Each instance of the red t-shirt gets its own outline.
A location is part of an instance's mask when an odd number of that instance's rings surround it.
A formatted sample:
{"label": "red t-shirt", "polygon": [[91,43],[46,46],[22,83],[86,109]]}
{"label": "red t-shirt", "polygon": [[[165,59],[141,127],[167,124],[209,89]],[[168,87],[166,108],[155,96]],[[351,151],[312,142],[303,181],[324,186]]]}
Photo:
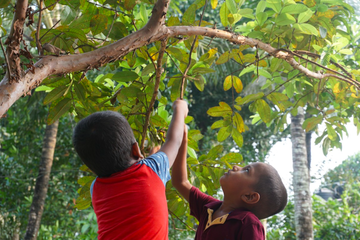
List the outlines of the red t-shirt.
{"label": "red t-shirt", "polygon": [[264,227],[256,216],[251,212],[244,209],[238,209],[230,212],[224,224],[211,225],[204,232],[208,219],[208,208],[215,210],[219,208],[222,202],[210,196],[203,193],[196,187],[192,187],[190,193],[190,197],[189,201],[191,213],[199,222],[198,228],[197,228],[195,240],[264,240],[265,238]]}
{"label": "red t-shirt", "polygon": [[[168,170],[168,159],[164,153],[157,153],[154,159],[160,159],[161,163],[155,162],[155,169],[150,168],[147,164],[142,163],[133,165],[124,171],[114,174],[107,178],[97,178],[92,187],[92,203],[97,217],[98,229],[98,240],[113,240],[117,239],[126,240],[149,240],[153,239],[160,240],[168,240],[168,213],[164,183],[157,173],[166,169]],[[160,165],[167,163],[167,167],[161,169]]]}

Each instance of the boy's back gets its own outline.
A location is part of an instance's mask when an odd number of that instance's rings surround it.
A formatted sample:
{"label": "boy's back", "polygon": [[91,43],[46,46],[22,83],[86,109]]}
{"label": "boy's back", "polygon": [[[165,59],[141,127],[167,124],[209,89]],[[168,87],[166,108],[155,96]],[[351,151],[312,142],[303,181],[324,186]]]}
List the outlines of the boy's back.
{"label": "boy's back", "polygon": [[140,162],[133,165],[124,171],[114,174],[110,177],[106,178],[97,178],[93,186],[92,197],[93,205],[97,218],[99,229],[99,239],[167,239],[168,227],[168,223],[167,204],[165,194],[165,185],[152,168],[146,165],[145,161],[154,161],[160,163],[166,164],[167,158],[164,153],[159,152]]}

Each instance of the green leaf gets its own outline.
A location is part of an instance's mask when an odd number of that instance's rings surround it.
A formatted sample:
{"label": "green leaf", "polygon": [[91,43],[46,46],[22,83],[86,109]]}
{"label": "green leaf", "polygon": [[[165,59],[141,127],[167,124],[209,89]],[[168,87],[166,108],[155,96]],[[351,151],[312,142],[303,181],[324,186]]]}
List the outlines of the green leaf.
{"label": "green leaf", "polygon": [[310,35],[313,35],[317,36],[319,35],[318,32],[315,27],[309,24],[305,23],[300,23],[302,24],[294,24],[294,27],[299,30],[303,33]]}
{"label": "green leaf", "polygon": [[57,120],[70,109],[71,105],[71,99],[67,98],[63,98],[56,106],[50,108],[49,113],[47,120],[47,124],[50,125],[56,121]]}
{"label": "green leaf", "polygon": [[233,80],[233,86],[236,92],[239,93],[243,90],[243,85],[241,79],[236,76],[232,76]]}
{"label": "green leaf", "polygon": [[342,49],[338,51],[340,52],[338,53],[346,54],[347,55],[351,55],[355,53],[351,50],[349,49]]}
{"label": "green leaf", "polygon": [[225,27],[229,25],[228,17],[229,13],[230,13],[228,8],[226,4],[226,2],[225,2],[221,5],[220,12],[220,19],[223,26]]}
{"label": "green leaf", "polygon": [[58,87],[54,89],[46,95],[45,100],[44,98],[43,104],[46,105],[58,99],[63,96],[63,95],[66,91],[68,88],[68,86],[64,85],[59,87]]}
{"label": "green leaf", "polygon": [[256,9],[256,15],[259,13],[263,13],[266,7],[266,1],[260,1],[257,6]]}
{"label": "green leaf", "polygon": [[317,8],[318,12],[326,12],[328,10],[328,6],[324,4],[321,4],[317,5]]}
{"label": "green leaf", "polygon": [[320,114],[319,116],[309,118],[305,120],[302,127],[307,131],[305,132],[308,132],[314,129],[317,125],[321,123],[323,118]]}
{"label": "green leaf", "polygon": [[128,31],[126,25],[124,23],[120,22],[115,22],[113,25],[113,26],[110,33],[109,32],[110,29],[106,29],[103,31],[104,35],[109,36],[109,38],[115,39],[117,40],[124,37],[128,35]]}
{"label": "green leaf", "polygon": [[298,19],[298,23],[303,23],[308,21],[313,15],[313,11],[310,10],[310,9],[306,9],[308,10],[304,12],[300,14],[299,13]]}
{"label": "green leaf", "polygon": [[266,101],[262,99],[259,99],[254,102],[256,109],[260,116],[262,120],[266,123],[270,122],[271,120],[271,111],[270,107],[266,102]]}
{"label": "green leaf", "polygon": [[232,128],[231,126],[226,126],[228,127],[224,127],[220,128],[220,129],[217,135],[217,139],[220,143],[221,142],[225,140],[230,136]]}
{"label": "green leaf", "polygon": [[89,182],[93,183],[92,182],[96,179],[95,178],[94,176],[84,176],[78,179],[78,185],[79,183],[82,187],[83,186]]}
{"label": "green leaf", "polygon": [[220,102],[219,104],[220,106],[210,108],[207,112],[208,115],[215,117],[221,117],[232,114],[232,110],[230,106],[226,103],[224,102]]}
{"label": "green leaf", "polygon": [[292,4],[294,5],[289,5],[284,7],[281,12],[284,13],[295,14],[299,14],[304,12],[310,9],[304,5],[302,4]]}
{"label": "green leaf", "polygon": [[230,75],[226,77],[223,84],[224,91],[225,91],[229,90],[232,86],[232,75]]}
{"label": "green leaf", "polygon": [[239,97],[237,97],[235,101],[239,104],[237,105],[242,105],[255,100],[262,98],[264,95],[264,93],[262,92],[261,92],[254,94],[250,94],[244,97],[245,98]]}
{"label": "green leaf", "polygon": [[267,7],[272,8],[276,13],[280,13],[282,7],[281,6],[281,0],[267,0],[266,3],[267,3]]}
{"label": "green leaf", "polygon": [[324,38],[322,39],[326,38],[327,34],[327,29],[321,26],[319,26],[319,30],[321,38]]}
{"label": "green leaf", "polygon": [[239,113],[237,112],[236,111],[233,117],[233,123],[235,127],[236,125],[236,130],[240,133],[244,132],[245,130],[245,125],[243,119]]}
{"label": "green leaf", "polygon": [[107,25],[108,21],[106,16],[101,14],[98,14],[94,16],[93,17],[90,21],[90,27],[93,34],[94,35],[100,34],[103,31],[107,28]]}
{"label": "green leaf", "polygon": [[136,97],[140,96],[138,94],[143,92],[137,87],[133,86],[128,86],[130,87],[127,87],[123,89],[122,88],[121,94],[128,97]]}
{"label": "green leaf", "polygon": [[225,0],[227,6],[230,12],[230,13],[234,14],[238,11],[237,10],[236,4],[234,0]]}
{"label": "green leaf", "polygon": [[261,69],[257,70],[259,71],[259,75],[263,76],[267,78],[272,79],[272,76],[267,70],[259,68]]}
{"label": "green leaf", "polygon": [[140,14],[141,18],[143,21],[143,22],[147,23],[148,21],[148,15],[145,4],[143,3],[141,3],[140,6]]}
{"label": "green leaf", "polygon": [[72,9],[72,8],[68,6],[64,6],[60,12],[61,17],[60,15],[61,23],[63,25],[67,25],[71,23],[75,18],[77,13],[76,10],[77,9]]}
{"label": "green leaf", "polygon": [[140,76],[138,74],[132,71],[121,71],[116,73],[113,76],[113,80],[117,82],[127,82],[135,80]]}
{"label": "green leaf", "polygon": [[218,4],[218,0],[211,0],[211,4],[213,10],[214,9],[216,8]]}
{"label": "green leaf", "polygon": [[171,16],[168,20],[167,25],[168,26],[175,26],[180,25],[180,21],[178,17]]}
{"label": "green leaf", "polygon": [[225,52],[217,59],[216,64],[219,65],[225,63],[231,59],[230,53],[227,51]]}
{"label": "green leaf", "polygon": [[256,70],[256,66],[254,65],[249,66],[251,67],[247,67],[242,70],[239,75],[239,77],[240,77],[245,74],[250,72],[254,72],[252,71]]}
{"label": "green leaf", "polygon": [[222,145],[218,145],[214,147],[210,149],[210,150],[207,155],[207,158],[210,159],[216,159],[219,155],[219,154],[223,152],[223,147]]}
{"label": "green leaf", "polygon": [[215,122],[214,122],[211,127],[211,129],[213,129],[220,128],[224,126],[224,120],[219,120]]}
{"label": "green leaf", "polygon": [[77,205],[73,206],[79,210],[83,210],[89,208],[91,205],[91,198],[87,199],[81,200],[80,201],[76,201],[76,204]]}
{"label": "green leaf", "polygon": [[77,96],[80,101],[83,102],[85,100],[86,96],[86,91],[82,84],[80,83],[76,83],[72,86],[74,86],[74,89]]}
{"label": "green leaf", "polygon": [[225,162],[235,164],[242,164],[243,162],[243,156],[239,153],[237,153],[231,152],[227,154],[221,158],[221,162]]}
{"label": "green leaf", "polygon": [[243,145],[243,137],[242,135],[237,129],[233,128],[232,133],[232,137],[235,142],[238,146],[239,147],[241,148]]}
{"label": "green leaf", "polygon": [[192,157],[196,159],[197,157],[196,151],[192,148],[188,146],[187,150],[187,154],[188,153],[190,157]]}
{"label": "green leaf", "polygon": [[296,22],[296,20],[293,16],[288,13],[281,13],[280,16],[279,14],[275,20],[275,23],[280,26],[292,24]]}
{"label": "green leaf", "polygon": [[195,22],[196,10],[197,10],[196,5],[192,4],[193,5],[189,5],[191,6],[187,8],[183,15],[183,23],[186,24],[190,24],[190,25],[194,23]]}
{"label": "green leaf", "polygon": [[216,71],[210,68],[202,67],[198,67],[194,69],[191,71],[195,74],[201,74],[212,73]]}
{"label": "green leaf", "polygon": [[333,141],[337,140],[337,136],[336,132],[332,126],[330,124],[326,123],[327,128],[328,136],[331,141]]}
{"label": "green leaf", "polygon": [[285,89],[286,95],[290,98],[292,98],[294,96],[295,86],[294,88],[294,84],[291,80],[291,82],[285,84]]}
{"label": "green leaf", "polygon": [[266,21],[268,17],[267,13],[263,12],[260,12],[256,14],[256,18],[258,22],[259,26],[262,26]]}
{"label": "green leaf", "polygon": [[11,0],[2,0],[0,3],[0,8],[4,8],[8,6],[10,4]]}
{"label": "green leaf", "polygon": [[204,90],[205,82],[204,78],[200,75],[197,75],[195,79],[194,80],[194,84],[199,91],[203,91]]}
{"label": "green leaf", "polygon": [[325,154],[325,157],[328,153],[328,151],[331,145],[331,140],[329,138],[325,138],[323,142],[322,148],[324,156]]}

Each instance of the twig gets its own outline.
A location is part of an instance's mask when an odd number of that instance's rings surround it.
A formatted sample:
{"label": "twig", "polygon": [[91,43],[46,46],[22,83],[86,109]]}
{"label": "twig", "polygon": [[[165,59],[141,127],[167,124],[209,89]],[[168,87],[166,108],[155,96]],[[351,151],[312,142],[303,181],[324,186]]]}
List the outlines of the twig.
{"label": "twig", "polygon": [[[37,28],[35,36],[36,40],[36,45],[38,49],[38,53],[39,55],[43,55],[43,51],[39,36],[40,35],[40,31],[42,19],[42,11],[39,12],[38,23]],[[39,0],[39,9],[42,9],[43,4],[43,0]]]}
{"label": "twig", "polygon": [[61,19],[59,20],[49,29],[44,33],[46,34],[44,34],[40,37],[39,42],[41,42],[41,39],[51,30],[61,21]]}
{"label": "twig", "polygon": [[[303,57],[299,54],[296,52],[290,51],[292,50],[282,49],[278,49],[281,51],[287,52],[296,56],[317,66],[329,71],[333,72],[345,78],[349,78],[349,77],[337,71],[326,67],[318,63],[316,63],[316,62]],[[298,53],[302,53],[304,52],[300,52]],[[351,79],[353,80],[352,77]]]}
{"label": "twig", "polygon": [[[191,58],[193,50],[195,46],[196,40],[197,42],[198,35],[196,35],[193,42],[191,47],[190,50],[189,55],[189,59],[188,64],[183,74],[183,76],[181,82],[180,95],[180,99],[183,99],[184,95],[184,91],[186,76],[190,68],[192,58]],[[205,4],[203,8],[203,11],[200,18],[199,25],[200,27],[201,25],[202,20],[205,10],[205,9],[207,5],[208,1],[206,0]]]}
{"label": "twig", "polygon": [[40,9],[34,12],[35,15],[37,13],[43,11],[57,4],[60,0],[57,0],[57,1],[50,5],[45,7],[45,8]]}
{"label": "twig", "polygon": [[196,232],[196,230],[195,229],[191,227],[176,215],[176,214],[169,210],[169,213],[175,217],[183,224],[188,228],[193,231]]}
{"label": "twig", "polygon": [[119,11],[115,9],[108,7],[105,6],[101,4],[87,0],[87,2],[96,6],[101,7],[108,10],[116,12],[119,12],[126,16],[131,16],[131,15],[126,13],[122,11]]}
{"label": "twig", "polygon": [[165,40],[161,42],[161,48],[160,48],[157,62],[156,71],[156,77],[154,89],[153,94],[146,113],[145,121],[142,133],[142,137],[140,147],[142,153],[144,149],[145,138],[147,130],[150,120],[150,116],[153,109],[154,104],[158,94],[159,84],[160,86],[160,80],[162,72],[162,61],[166,47],[167,42],[166,38]]}
{"label": "twig", "polygon": [[6,53],[1,39],[2,37],[0,39],[0,43],[5,59],[7,67],[8,73],[8,77],[10,80],[11,72],[11,71],[8,58]]}
{"label": "twig", "polygon": [[98,46],[102,46],[107,40],[107,39],[109,36],[112,30],[117,14],[117,11],[115,10],[114,18],[113,19],[108,33],[104,40],[105,41]]}

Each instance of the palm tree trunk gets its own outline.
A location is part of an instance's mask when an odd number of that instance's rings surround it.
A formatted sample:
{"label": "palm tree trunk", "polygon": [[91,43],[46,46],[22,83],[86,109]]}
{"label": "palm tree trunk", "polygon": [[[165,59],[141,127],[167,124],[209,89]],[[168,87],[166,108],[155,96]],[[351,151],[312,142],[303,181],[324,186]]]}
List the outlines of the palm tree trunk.
{"label": "palm tree trunk", "polygon": [[306,143],[306,137],[304,129],[302,127],[304,120],[304,111],[302,107],[299,107],[297,116],[291,116],[291,133],[292,145],[293,167],[293,182],[294,190],[295,212],[295,220],[296,236],[298,240],[313,240],[312,212],[312,208],[310,188],[310,176],[308,166]]}
{"label": "palm tree trunk", "polygon": [[51,169],[53,161],[54,151],[55,151],[56,139],[58,127],[58,120],[51,125],[47,125],[46,127],[44,139],[42,152],[41,161],[39,168],[39,173],[36,182],[32,204],[30,208],[29,218],[25,236],[24,240],[36,240],[39,229],[44,206],[45,199],[47,194]]}

